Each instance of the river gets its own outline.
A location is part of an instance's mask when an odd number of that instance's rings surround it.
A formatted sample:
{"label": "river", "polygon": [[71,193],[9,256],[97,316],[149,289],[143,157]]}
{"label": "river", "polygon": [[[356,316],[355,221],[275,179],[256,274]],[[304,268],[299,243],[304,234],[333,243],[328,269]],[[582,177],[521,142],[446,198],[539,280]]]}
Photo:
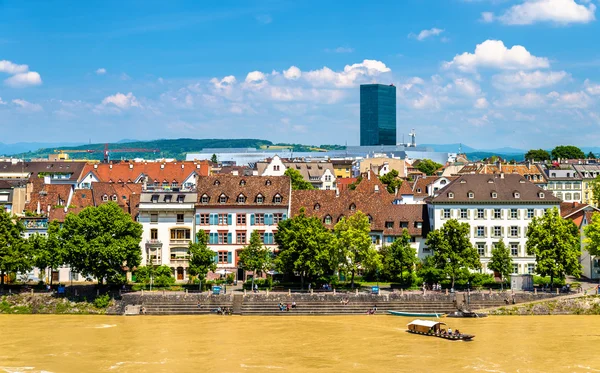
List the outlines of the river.
{"label": "river", "polygon": [[600,356],[594,349],[600,345],[600,316],[567,316],[491,317],[483,319],[446,319],[449,326],[477,336],[472,342],[456,342],[404,333],[409,318],[381,315],[374,316],[252,317],[226,316],[173,316],[155,317],[32,315],[2,315],[0,319],[0,372],[88,372],[349,372],[594,372],[600,372]]}

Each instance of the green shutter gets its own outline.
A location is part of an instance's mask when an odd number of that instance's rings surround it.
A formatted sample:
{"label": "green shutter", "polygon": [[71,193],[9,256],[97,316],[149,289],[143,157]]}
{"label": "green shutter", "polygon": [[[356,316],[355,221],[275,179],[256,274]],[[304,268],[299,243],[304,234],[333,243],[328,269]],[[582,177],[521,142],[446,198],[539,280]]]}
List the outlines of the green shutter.
{"label": "green shutter", "polygon": [[228,244],[232,244],[233,243],[232,238],[232,234],[230,231],[227,235],[227,242]]}
{"label": "green shutter", "polygon": [[282,215],[282,220],[286,220],[287,219],[287,215],[285,214]]}
{"label": "green shutter", "polygon": [[214,262],[217,263],[218,263],[218,254],[216,251],[214,254]]}
{"label": "green shutter", "polygon": [[196,214],[196,225],[199,225],[200,223],[200,215],[198,214]]}
{"label": "green shutter", "polygon": [[251,226],[255,225],[255,214],[251,214],[250,217],[250,225],[253,225]]}
{"label": "green shutter", "polygon": [[232,252],[228,252],[227,255],[227,261],[228,263],[232,263],[233,262],[232,259]]}
{"label": "green shutter", "polygon": [[230,225],[232,225],[232,214],[228,214],[227,220],[227,224]]}

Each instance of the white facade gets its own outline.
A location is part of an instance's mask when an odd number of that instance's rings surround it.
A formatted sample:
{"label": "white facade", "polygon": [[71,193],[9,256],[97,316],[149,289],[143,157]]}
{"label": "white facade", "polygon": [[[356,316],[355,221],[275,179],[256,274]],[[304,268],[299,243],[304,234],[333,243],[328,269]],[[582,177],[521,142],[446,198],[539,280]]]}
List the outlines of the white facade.
{"label": "white facade", "polygon": [[287,168],[295,168],[303,177],[306,181],[310,182],[315,189],[328,190],[336,190],[337,188],[335,172],[333,166],[330,162],[283,162],[279,156],[275,156],[268,162],[261,162],[257,164],[259,176],[283,176]]}

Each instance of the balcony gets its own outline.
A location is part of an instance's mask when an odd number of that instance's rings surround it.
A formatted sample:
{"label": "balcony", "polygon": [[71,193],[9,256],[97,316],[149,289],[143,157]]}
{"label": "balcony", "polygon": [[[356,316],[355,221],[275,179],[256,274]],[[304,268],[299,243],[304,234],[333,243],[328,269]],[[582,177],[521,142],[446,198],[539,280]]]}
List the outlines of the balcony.
{"label": "balcony", "polygon": [[153,258],[148,258],[146,262],[148,266],[149,265],[162,265],[162,262],[161,258],[157,258],[151,257]]}
{"label": "balcony", "polygon": [[146,246],[149,247],[162,247],[162,243],[160,240],[156,239],[147,239],[146,242]]}
{"label": "balcony", "polygon": [[191,241],[191,239],[170,239],[170,241],[169,241],[171,245],[188,245]]}
{"label": "balcony", "polygon": [[170,259],[170,264],[173,265],[180,266],[184,267],[183,266],[187,267],[189,262],[189,258],[185,257],[176,257]]}

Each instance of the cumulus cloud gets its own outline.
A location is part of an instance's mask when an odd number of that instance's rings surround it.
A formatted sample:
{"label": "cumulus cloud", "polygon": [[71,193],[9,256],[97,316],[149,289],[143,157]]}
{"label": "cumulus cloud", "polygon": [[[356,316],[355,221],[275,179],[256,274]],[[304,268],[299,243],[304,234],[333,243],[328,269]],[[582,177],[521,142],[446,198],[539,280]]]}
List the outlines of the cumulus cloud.
{"label": "cumulus cloud", "polygon": [[42,80],[40,74],[33,71],[29,71],[29,66],[23,64],[19,65],[7,60],[0,60],[0,73],[6,73],[12,75],[12,76],[4,80],[5,84],[11,87],[20,88],[29,86],[33,86],[42,84]]}
{"label": "cumulus cloud", "polygon": [[481,21],[486,23],[490,23],[494,21],[494,14],[491,12],[482,12],[481,15]]}
{"label": "cumulus cloud", "polygon": [[8,103],[4,101],[3,101],[1,97],[0,98],[0,105],[5,105]]}
{"label": "cumulus cloud", "polygon": [[538,70],[530,73],[522,71],[514,72],[516,73],[506,73],[493,76],[492,79],[493,85],[498,89],[504,90],[521,89],[535,89],[554,85],[565,79],[569,75],[564,71],[553,71],[543,72]]}
{"label": "cumulus cloud", "polygon": [[94,72],[98,75],[101,75],[106,74],[107,70],[104,68],[99,68]]}
{"label": "cumulus cloud", "polygon": [[301,70],[298,67],[294,66],[292,66],[288,69],[283,71],[283,74],[286,79],[295,80],[300,78],[302,73],[301,74]]}
{"label": "cumulus cloud", "polygon": [[562,106],[569,108],[586,108],[592,103],[592,99],[583,91],[575,92],[569,92],[561,93],[554,91],[548,94],[547,96],[553,103],[553,105]]}
{"label": "cumulus cloud", "polygon": [[453,81],[457,91],[462,94],[469,96],[474,96],[480,93],[481,90],[478,84],[469,79],[465,78],[457,78]]}
{"label": "cumulus cloud", "polygon": [[591,95],[600,95],[600,85],[596,84],[590,82],[589,79],[586,79],[584,83],[584,86],[587,93]]}
{"label": "cumulus cloud", "polygon": [[523,95],[515,94],[509,95],[501,99],[494,101],[494,106],[504,108],[508,107],[529,108],[535,108],[540,107],[546,104],[546,98],[543,96],[535,92],[530,92]]}
{"label": "cumulus cloud", "polygon": [[19,107],[20,110],[30,112],[38,112],[43,110],[42,106],[38,104],[32,103],[22,99],[14,99],[13,98],[12,103]]}
{"label": "cumulus cloud", "polygon": [[325,52],[332,53],[350,53],[354,52],[354,48],[346,47],[339,47],[331,49],[327,48],[326,47]]}
{"label": "cumulus cloud", "polygon": [[446,30],[437,28],[432,28],[430,29],[423,30],[418,33],[419,34],[411,33],[407,36],[410,38],[413,38],[419,41],[422,41],[428,38],[433,36],[437,36],[441,34]]}
{"label": "cumulus cloud", "polygon": [[127,109],[133,107],[141,107],[135,96],[131,92],[124,94],[119,92],[114,95],[105,97],[102,101],[102,104],[106,106],[109,105],[113,105],[120,109]]}
{"label": "cumulus cloud", "polygon": [[443,67],[447,69],[455,68],[464,72],[474,72],[480,67],[494,68],[506,70],[546,68],[550,66],[547,58],[534,56],[524,47],[519,45],[515,45],[508,49],[501,40],[487,40],[482,43],[477,45],[474,53],[467,52],[455,56],[452,61],[443,63]]}
{"label": "cumulus cloud", "polygon": [[524,3],[515,5],[511,7],[501,15],[496,17],[490,16],[490,21],[496,19],[505,24],[510,25],[528,25],[540,22],[549,22],[564,25],[575,23],[588,23],[595,20],[595,14],[596,6],[588,0],[579,0],[578,2],[574,0],[526,0]]}
{"label": "cumulus cloud", "polygon": [[322,69],[302,72],[302,77],[308,82],[314,86],[320,86],[333,85],[336,87],[344,87],[348,88],[354,86],[360,82],[363,82],[365,78],[372,78],[391,71],[383,62],[375,60],[364,60],[363,62],[345,66],[343,71],[337,72],[327,67],[323,67]]}
{"label": "cumulus cloud", "polygon": [[488,107],[489,105],[489,103],[486,98],[482,97],[483,98],[479,98],[475,101],[474,106],[477,109],[484,109]]}

